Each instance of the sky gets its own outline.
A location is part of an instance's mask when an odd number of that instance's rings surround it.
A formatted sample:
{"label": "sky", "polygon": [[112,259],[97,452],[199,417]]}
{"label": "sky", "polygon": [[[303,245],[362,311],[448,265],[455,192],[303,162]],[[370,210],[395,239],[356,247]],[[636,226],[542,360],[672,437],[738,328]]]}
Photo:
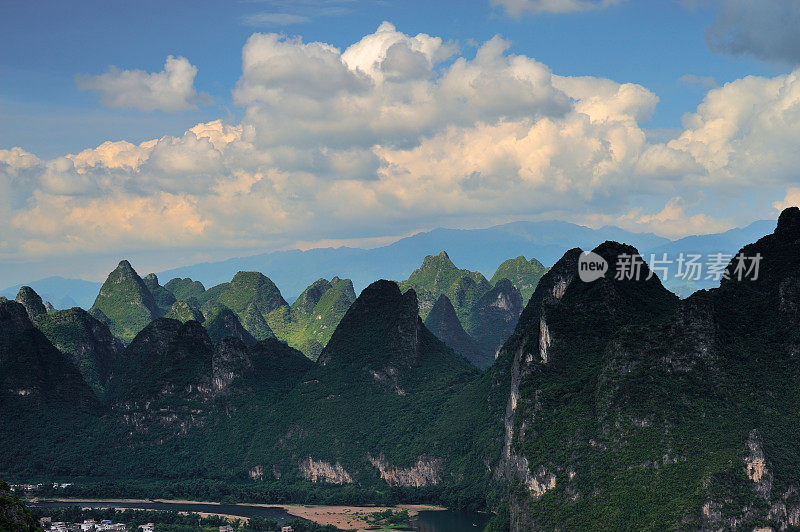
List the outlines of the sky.
{"label": "sky", "polygon": [[147,271],[280,249],[346,245],[370,247],[434,227],[483,227],[515,220],[563,220],[595,227],[610,225],[672,237],[721,231],[778,215],[780,209],[800,202],[800,2],[773,0],[477,0],[467,2],[318,0],[37,2],[6,0],[0,4],[0,287],[53,275],[98,280],[122,258],[130,258]]}

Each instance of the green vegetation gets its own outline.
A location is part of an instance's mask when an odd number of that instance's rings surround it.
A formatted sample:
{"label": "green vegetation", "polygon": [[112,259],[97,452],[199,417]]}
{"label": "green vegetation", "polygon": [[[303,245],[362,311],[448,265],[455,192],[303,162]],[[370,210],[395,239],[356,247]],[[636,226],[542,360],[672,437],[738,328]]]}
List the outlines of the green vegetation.
{"label": "green vegetation", "polygon": [[513,259],[509,259],[500,264],[496,271],[489,282],[494,286],[502,279],[508,279],[521,293],[523,304],[527,304],[541,278],[548,271],[537,259],[531,258],[529,262],[523,255]]}
{"label": "green vegetation", "polygon": [[179,300],[174,302],[165,317],[178,320],[184,322],[191,320],[197,321],[201,323],[205,322],[205,317],[202,312],[196,299],[191,297],[189,300]]}
{"label": "green vegetation", "polygon": [[38,532],[42,530],[37,520],[27,507],[10,489],[8,484],[0,479],[0,530],[6,531],[23,532]]}
{"label": "green vegetation", "polygon": [[102,286],[90,312],[99,311],[109,320],[111,332],[116,336],[126,342],[130,342],[136,334],[154,319],[161,315],[161,311],[149,289],[128,262],[123,260],[115,270],[111,272]]}
{"label": "green vegetation", "polygon": [[204,313],[205,319],[203,324],[213,342],[218,342],[227,337],[234,337],[242,340],[245,344],[250,345],[254,344],[256,340],[243,326],[236,315],[227,307],[212,301],[207,303],[204,307]]}
{"label": "green vegetation", "polygon": [[195,298],[199,300],[205,291],[204,285],[199,281],[194,281],[189,278],[173,278],[164,285],[164,288],[173,294],[176,300],[182,300],[186,301],[192,298]]}
{"label": "green vegetation", "polygon": [[75,506],[65,506],[63,507],[37,508],[35,512],[38,516],[51,518],[53,522],[79,523],[90,519],[98,522],[105,520],[128,525],[130,530],[135,531],[141,524],[154,523],[156,532],[194,532],[199,531],[218,532],[221,525],[229,525],[239,532],[281,531],[281,526],[291,526],[297,532],[336,532],[335,527],[324,527],[305,520],[293,519],[281,524],[274,520],[256,516],[246,520],[213,515],[203,517],[197,513],[185,513],[169,510],[149,510],[102,508],[82,508]]}
{"label": "green vegetation", "polygon": [[401,530],[414,530],[411,526],[411,518],[408,511],[404,509],[398,510],[387,509],[382,511],[369,513],[364,516],[370,530],[382,530],[386,531]]}
{"label": "green vegetation", "polygon": [[469,360],[478,367],[482,367],[486,357],[475,341],[463,328],[450,301],[443,293],[439,297],[425,320],[425,326],[438,338],[460,355]]}
{"label": "green vegetation", "polygon": [[207,316],[221,305],[231,309],[237,316],[244,328],[256,339],[277,338],[300,350],[310,358],[315,360],[329,340],[340,320],[355,299],[352,282],[335,277],[330,281],[320,279],[307,288],[292,306],[285,301],[276,286],[264,275],[256,272],[238,272],[232,281],[212,288],[203,294],[204,312]]}
{"label": "green vegetation", "polygon": [[478,367],[484,369],[491,365],[500,349],[513,332],[523,309],[522,299],[519,291],[506,279],[501,279],[492,289],[483,294],[480,298],[471,308],[466,320],[465,330],[473,337],[482,357],[475,362]]}
{"label": "green vegetation", "polygon": [[[743,249],[743,255],[763,257],[758,280],[725,280],[719,288],[680,301],[643,267],[642,280],[616,280],[613,269],[592,284],[576,279],[579,249],[571,250],[543,276],[494,365],[481,373],[422,325],[415,291],[388,281],[374,282],[349,306],[316,363],[275,338],[248,344],[225,330],[212,339],[209,321],[224,313],[241,328],[233,309],[209,299],[206,325],[161,318],[144,327],[118,359],[102,406],[71,362],[31,322],[22,304],[0,302],[0,474],[13,479],[69,478],[77,483],[58,494],[78,496],[178,497],[235,502],[364,503],[430,502],[457,508],[491,508],[497,514],[489,529],[602,529],[617,525],[636,530],[785,528],[800,505],[797,482],[800,477],[800,350],[800,209],[782,213],[776,232]],[[290,324],[318,316],[317,309],[337,307],[330,291],[348,292],[339,280],[315,282],[293,306],[278,304],[263,317],[270,284],[249,275],[249,292],[229,283],[215,294],[256,294],[247,301],[236,299],[237,309],[257,309],[277,336],[291,333]],[[510,309],[521,296],[509,280],[500,280],[472,304],[470,317],[499,329],[508,323],[492,309]],[[455,310],[441,294],[428,321],[456,325]],[[611,264],[636,249],[608,241],[594,250]],[[468,275],[448,285],[475,283]],[[374,526],[394,526],[381,516]]]}

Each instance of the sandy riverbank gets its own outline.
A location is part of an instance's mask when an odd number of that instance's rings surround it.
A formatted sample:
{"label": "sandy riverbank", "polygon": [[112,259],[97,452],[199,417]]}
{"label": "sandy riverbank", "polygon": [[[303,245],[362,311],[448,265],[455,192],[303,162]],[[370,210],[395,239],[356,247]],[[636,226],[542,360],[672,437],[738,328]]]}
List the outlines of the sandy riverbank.
{"label": "sandy riverbank", "polygon": [[[312,521],[322,525],[332,525],[341,529],[363,531],[367,528],[366,515],[370,513],[383,511],[387,509],[406,509],[412,517],[417,515],[420,511],[429,511],[446,510],[442,507],[427,505],[367,506],[321,505],[272,504],[254,503],[229,504],[225,506],[247,506],[281,508],[291,515]],[[95,503],[108,503],[110,507],[115,503],[122,503],[131,504],[152,502],[191,505],[222,505],[218,502],[182,500],[158,499],[79,499],[54,498],[49,500],[68,503],[74,501],[79,501]],[[225,517],[237,519],[247,519],[241,516],[222,514],[209,514],[205,512],[196,512],[202,515],[221,515]]]}

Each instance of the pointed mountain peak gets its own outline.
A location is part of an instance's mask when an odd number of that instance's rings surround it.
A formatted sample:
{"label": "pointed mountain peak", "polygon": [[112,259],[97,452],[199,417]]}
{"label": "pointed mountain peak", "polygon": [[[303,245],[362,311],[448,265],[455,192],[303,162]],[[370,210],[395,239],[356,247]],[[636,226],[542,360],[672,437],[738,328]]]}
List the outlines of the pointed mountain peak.
{"label": "pointed mountain peak", "polygon": [[446,295],[441,294],[434,304],[428,316],[428,319],[436,319],[437,316],[446,316],[450,314],[457,319],[454,308],[451,301]]}
{"label": "pointed mountain peak", "polygon": [[158,284],[159,282],[157,275],[154,273],[148,273],[143,279],[143,280],[151,282]]}
{"label": "pointed mountain peak", "polygon": [[425,257],[421,266],[415,273],[426,270],[435,269],[444,269],[451,270],[449,269],[457,270],[457,268],[451,260],[446,252],[442,251],[437,255],[428,255]]}
{"label": "pointed mountain peak", "polygon": [[219,296],[218,301],[237,313],[242,313],[252,302],[259,311],[265,315],[279,307],[289,305],[282,296],[277,286],[266,276],[262,272],[244,271],[238,271],[224,292]]}
{"label": "pointed mountain peak", "polygon": [[418,314],[418,305],[416,293],[412,289],[403,294],[395,282],[380,279],[368,286],[350,307],[332,336],[330,341],[319,358],[320,364],[326,364],[334,360],[341,364],[354,363],[369,365],[383,364],[388,362],[411,364],[419,356],[418,343],[421,324]]}
{"label": "pointed mountain peak", "polygon": [[785,238],[797,239],[800,235],[800,208],[796,207],[790,207],[783,210],[780,214],[775,232],[775,234]]}
{"label": "pointed mountain peak", "polygon": [[33,322],[37,317],[47,313],[47,309],[43,303],[41,298],[30,286],[22,286],[19,291],[15,299],[15,301],[23,305],[29,317]]}
{"label": "pointed mountain peak", "polygon": [[98,310],[110,320],[110,327],[113,334],[125,341],[129,341],[151,321],[160,316],[161,312],[152,293],[127,260],[122,260],[115,270],[111,272],[102,286],[90,312]]}
{"label": "pointed mountain peak", "polygon": [[475,341],[462,327],[452,303],[446,295],[442,293],[433,306],[425,321],[425,326],[438,338],[457,353],[479,367],[485,367],[485,357]]}
{"label": "pointed mountain peak", "polygon": [[136,275],[138,276],[131,264],[128,260],[123,260],[119,262],[119,263],[115,271],[121,273]]}
{"label": "pointed mountain peak", "polygon": [[[246,330],[235,313],[226,306],[214,302],[203,306],[203,311],[206,319],[203,324],[213,342],[218,342],[228,337],[234,337],[239,339],[247,345],[253,345],[256,341],[252,334]],[[268,327],[264,321],[263,326]],[[251,319],[258,319],[254,317]]]}

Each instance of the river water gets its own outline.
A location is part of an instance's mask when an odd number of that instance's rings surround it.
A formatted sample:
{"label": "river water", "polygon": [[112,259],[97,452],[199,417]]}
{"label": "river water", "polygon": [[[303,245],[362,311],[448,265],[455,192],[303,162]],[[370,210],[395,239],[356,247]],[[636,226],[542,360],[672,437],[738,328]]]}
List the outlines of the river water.
{"label": "river water", "polygon": [[[194,504],[162,502],[113,502],[81,501],[77,500],[68,502],[40,502],[28,504],[34,508],[46,508],[70,506],[101,508],[113,507],[122,509],[131,508],[150,510],[169,510],[183,512],[198,512],[246,517],[258,516],[280,522],[297,518],[279,507],[254,506],[241,504],[234,505],[226,504]],[[421,511],[414,523],[414,529],[421,532],[449,532],[482,531],[489,519],[488,515],[475,513],[446,510],[442,511]]]}

